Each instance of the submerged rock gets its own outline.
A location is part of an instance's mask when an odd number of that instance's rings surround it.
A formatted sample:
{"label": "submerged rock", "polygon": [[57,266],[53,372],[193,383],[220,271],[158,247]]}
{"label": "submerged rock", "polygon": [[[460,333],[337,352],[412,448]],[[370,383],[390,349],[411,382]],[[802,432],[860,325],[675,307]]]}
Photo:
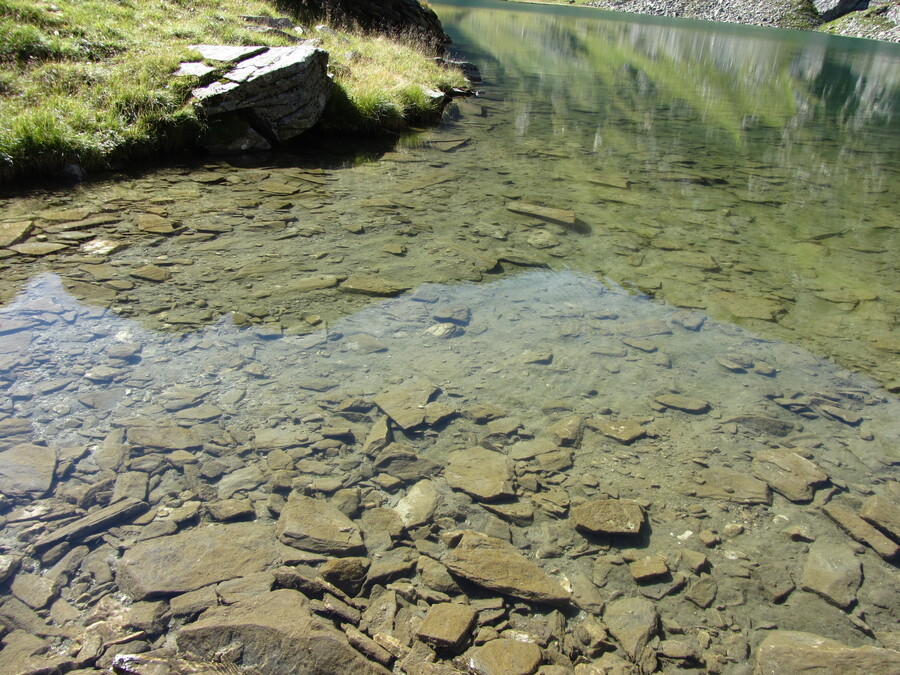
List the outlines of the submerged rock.
{"label": "submerged rock", "polygon": [[390,672],[381,665],[369,661],[352,647],[343,633],[312,613],[307,598],[295,590],[281,589],[206,612],[197,622],[184,626],[177,639],[179,649],[200,660],[215,660],[217,655],[227,648],[235,657],[234,663],[245,668],[255,667],[268,675],[292,675],[296,673],[352,673],[360,675],[385,675]]}
{"label": "submerged rock", "polygon": [[456,548],[443,557],[442,561],[451,573],[490,590],[537,603],[562,606],[568,604],[571,594],[533,562],[521,555],[511,544],[499,539],[469,531],[463,534]]}
{"label": "submerged rock", "polygon": [[640,532],[645,520],[645,515],[643,509],[637,502],[630,500],[598,499],[582,504],[572,509],[570,518],[577,529],[591,533],[616,534],[636,534]]}
{"label": "submerged rock", "polygon": [[337,555],[351,555],[365,551],[360,532],[356,525],[335,506],[323,500],[314,499],[295,492],[290,496],[280,515],[276,527],[276,534],[281,541],[293,547],[315,552]]}
{"label": "submerged rock", "polygon": [[869,646],[851,647],[834,640],[810,633],[784,630],[775,630],[767,636],[757,649],[754,675],[780,675],[784,673],[814,672],[823,675],[892,675],[900,671],[900,651]]}
{"label": "submerged rock", "polygon": [[235,523],[194,528],[172,535],[139,542],[125,553],[118,565],[116,580],[121,590],[136,600],[177,594],[195,590],[210,584],[263,571],[279,559],[280,549],[271,526],[254,523]]}

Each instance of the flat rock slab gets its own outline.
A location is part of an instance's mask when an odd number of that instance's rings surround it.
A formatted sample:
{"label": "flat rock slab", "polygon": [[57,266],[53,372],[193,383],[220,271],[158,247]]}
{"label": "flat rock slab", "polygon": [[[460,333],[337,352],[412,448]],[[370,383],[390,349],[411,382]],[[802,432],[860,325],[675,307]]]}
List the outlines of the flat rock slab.
{"label": "flat rock slab", "polygon": [[876,526],[890,535],[896,540],[900,540],[900,506],[883,496],[875,495],[865,500],[861,506],[859,514],[862,518]]}
{"label": "flat rock slab", "polygon": [[476,621],[477,611],[472,606],[455,603],[439,603],[430,608],[416,633],[417,637],[423,641],[441,648],[457,649],[464,643]]}
{"label": "flat rock slab", "polygon": [[235,523],[193,528],[171,535],[140,542],[126,552],[119,563],[117,571],[117,583],[122,590],[136,600],[173,595],[195,590],[207,585],[260,572],[274,565],[280,558],[281,547],[271,526],[257,523]]}
{"label": "flat rock slab", "polygon": [[569,517],[577,529],[591,533],[614,534],[636,534],[640,532],[645,520],[645,514],[642,507],[636,501],[621,499],[596,499],[584,503],[572,509]]}
{"label": "flat rock slab", "polygon": [[20,242],[28,236],[33,228],[33,221],[29,220],[23,221],[0,223],[0,248],[4,248]]}
{"label": "flat rock slab", "polygon": [[350,276],[340,285],[339,290],[344,292],[382,297],[389,297],[398,295],[408,290],[410,287],[384,278],[372,275],[356,274]]}
{"label": "flat rock slab", "polygon": [[506,204],[507,210],[519,214],[526,215],[549,222],[569,226],[574,226],[576,222],[574,211],[531,204],[520,201],[511,201]]}
{"label": "flat rock slab", "polygon": [[474,447],[449,454],[444,476],[450,486],[483,501],[491,501],[514,496],[512,462],[508,456],[480,447]]}
{"label": "flat rock slab", "polygon": [[696,476],[696,482],[688,483],[687,493],[692,493],[699,497],[725,500],[745,504],[771,504],[771,493],[767,484],[762,481],[735,470],[716,467],[699,472]]}
{"label": "flat rock slab", "polygon": [[432,481],[426,479],[418,482],[410,488],[406,495],[401,499],[394,508],[405,527],[412,528],[427,522],[434,516],[439,500],[439,495]]}
{"label": "flat rock slab", "polygon": [[20,497],[39,498],[49,491],[53,482],[57,461],[57,453],[54,448],[24,443],[13,446],[0,453],[0,493],[9,497]]}
{"label": "flat rock slab", "polygon": [[632,659],[637,659],[644,648],[656,632],[659,621],[659,616],[652,601],[642,598],[624,598],[612,602],[608,605],[604,614],[604,620],[613,636]]}
{"label": "flat rock slab", "polygon": [[587,425],[598,432],[615,440],[623,444],[629,444],[645,436],[647,431],[636,421],[632,420],[618,420],[618,421],[594,419],[587,422]]}
{"label": "flat rock slab", "polygon": [[834,640],[805,632],[777,630],[769,633],[757,649],[754,675],[777,675],[806,672],[822,675],[893,675],[900,672],[900,651],[869,646],[850,647]]}
{"label": "flat rock slab", "polygon": [[824,513],[853,539],[872,548],[883,558],[888,561],[896,559],[900,556],[900,546],[883,534],[868,522],[864,520],[857,515],[837,504],[831,503],[821,507]]}
{"label": "flat rock slab", "polygon": [[438,387],[423,378],[417,378],[396,388],[380,394],[374,398],[375,404],[399,426],[404,430],[416,427],[424,423],[427,415],[425,408],[427,404],[439,391]]}
{"label": "flat rock slab", "polygon": [[201,447],[202,443],[200,439],[194,431],[179,426],[135,426],[128,429],[125,436],[129,442],[138,446],[167,450],[184,450]]}
{"label": "flat rock slab", "polygon": [[450,572],[484,588],[514,597],[538,603],[560,606],[568,605],[571,594],[541,569],[537,564],[526,558],[505,541],[476,533],[467,532],[458,545],[441,560]]}
{"label": "flat rock slab", "polygon": [[540,647],[533,643],[503,638],[490,641],[476,649],[472,650],[469,661],[473,671],[485,675],[531,675],[536,672],[542,660],[542,653]]}
{"label": "flat rock slab", "polygon": [[755,455],[752,465],[754,475],[765,482],[774,490],[793,502],[808,502],[814,497],[814,488],[823,484],[828,480],[827,474],[814,463],[793,452],[774,450],[763,450]]}
{"label": "flat rock slab", "polygon": [[710,404],[703,400],[689,397],[678,394],[663,394],[655,398],[656,402],[668,408],[675,409],[693,414],[702,414],[710,410]]}
{"label": "flat rock slab", "polygon": [[126,498],[93,512],[77,520],[44,535],[35,541],[35,548],[40,549],[55,545],[64,541],[77,541],[95,532],[101,531],[116,522],[129,518],[145,511],[149,507],[146,503],[138,499],[132,498]]}
{"label": "flat rock slab", "polygon": [[40,257],[54,253],[69,247],[68,244],[45,242],[27,242],[10,246],[10,249],[20,254],[29,256]]}
{"label": "flat rock slab", "polygon": [[290,496],[281,513],[276,525],[276,534],[281,541],[290,546],[312,552],[336,555],[352,555],[366,552],[358,527],[334,505],[323,500],[315,499],[293,492]]}
{"label": "flat rock slab", "polygon": [[800,585],[802,589],[816,594],[835,606],[846,610],[856,602],[856,593],[862,581],[862,569],[859,561],[847,545],[820,539],[811,545],[803,570]]}
{"label": "flat rock slab", "polygon": [[307,598],[296,590],[280,589],[205,612],[199,621],[183,626],[177,639],[179,649],[200,660],[213,660],[222,650],[238,646],[239,659],[234,665],[270,675],[293,675],[297,673],[353,673],[359,675],[388,675],[389,671],[378,664],[369,661],[351,646],[343,633],[311,612]]}

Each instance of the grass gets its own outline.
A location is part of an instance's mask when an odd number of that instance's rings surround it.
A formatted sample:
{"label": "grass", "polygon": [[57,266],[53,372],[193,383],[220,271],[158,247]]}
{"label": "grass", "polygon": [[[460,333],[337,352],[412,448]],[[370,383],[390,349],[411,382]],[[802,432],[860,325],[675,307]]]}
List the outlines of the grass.
{"label": "grass", "polygon": [[[127,161],[163,155],[187,147],[203,132],[203,123],[190,103],[190,91],[200,83],[195,79],[171,77],[181,61],[197,60],[190,43],[287,45],[292,43],[283,36],[258,31],[240,19],[240,15],[282,16],[273,2],[259,0],[0,0],[0,181],[55,172],[67,163],[76,163],[89,170],[118,166]],[[419,50],[378,36],[329,31],[318,35],[331,56],[331,69],[335,74],[335,103],[330,105],[324,125],[332,130],[368,132],[383,129],[396,129],[434,109],[423,90],[462,85],[460,74],[441,68]]]}

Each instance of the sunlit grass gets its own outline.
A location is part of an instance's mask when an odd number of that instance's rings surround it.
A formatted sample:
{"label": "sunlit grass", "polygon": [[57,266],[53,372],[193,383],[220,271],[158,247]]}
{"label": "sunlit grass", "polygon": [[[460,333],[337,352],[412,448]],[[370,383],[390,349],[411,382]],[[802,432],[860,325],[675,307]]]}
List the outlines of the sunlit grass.
{"label": "sunlit grass", "polygon": [[[90,169],[162,154],[184,146],[203,132],[203,123],[190,103],[190,91],[200,83],[192,77],[171,77],[181,61],[198,58],[188,45],[200,43],[280,46],[293,43],[279,34],[263,32],[241,20],[240,15],[283,16],[271,1],[259,0],[0,0],[0,180],[57,170],[69,161]],[[327,126],[336,130],[394,129],[432,109],[423,87],[440,88],[462,83],[461,75],[442,69],[424,54],[381,37],[366,38],[341,32],[313,35],[323,39],[323,47],[329,50],[338,86]]]}

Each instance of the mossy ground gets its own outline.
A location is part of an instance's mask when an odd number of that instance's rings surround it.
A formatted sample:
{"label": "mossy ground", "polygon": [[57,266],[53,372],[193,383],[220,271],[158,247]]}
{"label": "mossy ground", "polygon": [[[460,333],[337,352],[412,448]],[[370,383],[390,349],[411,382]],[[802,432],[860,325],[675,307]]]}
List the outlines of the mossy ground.
{"label": "mossy ground", "polygon": [[[0,180],[51,173],[70,162],[92,169],[118,165],[134,159],[161,155],[184,148],[202,133],[203,122],[189,101],[191,89],[200,83],[192,77],[172,77],[180,62],[199,57],[188,46],[196,43],[286,45],[292,42],[280,34],[263,32],[241,19],[241,15],[281,16],[274,2],[263,0],[39,0],[0,0]],[[464,83],[461,74],[441,67],[418,49],[380,36],[365,36],[344,31],[315,33],[329,53],[337,91],[326,125],[336,130],[365,131],[403,126],[404,120],[421,118],[432,106],[423,88],[446,88]]]}

